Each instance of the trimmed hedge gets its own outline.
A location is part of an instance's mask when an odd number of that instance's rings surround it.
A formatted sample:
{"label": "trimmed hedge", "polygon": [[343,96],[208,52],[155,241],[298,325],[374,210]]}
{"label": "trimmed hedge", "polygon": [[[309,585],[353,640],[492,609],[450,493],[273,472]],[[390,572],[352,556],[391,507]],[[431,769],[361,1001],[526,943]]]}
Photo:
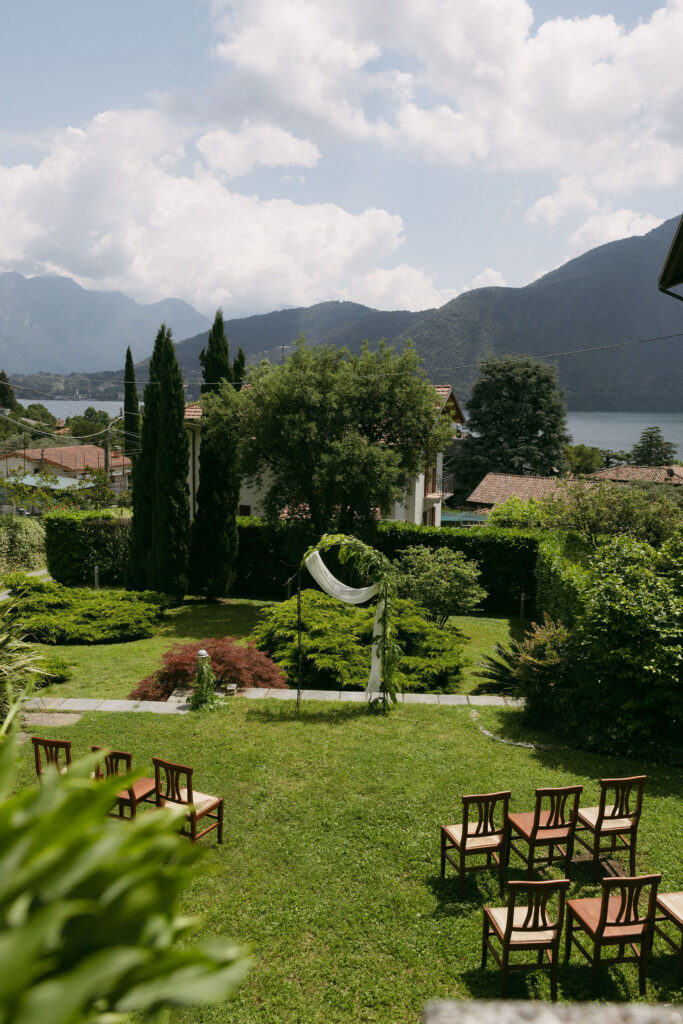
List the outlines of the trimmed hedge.
{"label": "trimmed hedge", "polygon": [[67,586],[93,585],[94,567],[98,567],[100,584],[107,586],[123,584],[129,544],[131,519],[100,511],[68,511],[48,514],[44,518],[47,567],[53,579]]}
{"label": "trimmed hedge", "polygon": [[[241,597],[281,600],[288,596],[287,582],[297,571],[302,558],[307,549],[316,543],[319,538],[306,524],[290,521],[284,521],[272,524],[255,516],[237,518],[239,542],[235,578],[231,593]],[[296,584],[293,580],[290,592],[295,592]]]}
{"label": "trimmed hedge", "polygon": [[41,522],[34,519],[13,515],[0,515],[0,574],[23,569],[27,571],[42,568],[46,564],[45,543],[45,530]]}
{"label": "trimmed hedge", "polygon": [[566,626],[571,626],[584,610],[587,590],[590,583],[590,573],[587,562],[591,552],[588,544],[575,536],[560,532],[552,533],[548,532],[539,544],[536,566],[537,582],[536,600],[538,613],[545,612],[552,619],[560,621]]}

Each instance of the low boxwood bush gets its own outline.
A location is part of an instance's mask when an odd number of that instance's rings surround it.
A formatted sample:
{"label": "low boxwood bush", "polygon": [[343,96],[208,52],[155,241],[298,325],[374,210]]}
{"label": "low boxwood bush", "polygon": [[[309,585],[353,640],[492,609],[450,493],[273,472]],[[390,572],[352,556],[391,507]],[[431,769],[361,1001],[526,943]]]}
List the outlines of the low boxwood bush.
{"label": "low boxwood bush", "polygon": [[[338,601],[318,591],[304,590],[301,596],[302,618],[302,682],[305,688],[334,689],[348,688],[365,689],[369,675],[375,607],[371,606],[363,608]],[[455,692],[464,663],[464,640],[455,630],[439,627],[427,619],[422,609],[411,600],[397,599],[392,606],[391,619],[396,638],[403,651],[395,677],[397,690],[407,692]],[[291,685],[296,686],[298,675],[298,622],[296,597],[280,604],[252,631],[251,638],[282,667]]]}
{"label": "low boxwood bush", "polygon": [[73,671],[70,665],[65,659],[58,655],[53,653],[42,655],[38,664],[38,678],[37,687],[48,686],[65,682],[72,678]]}
{"label": "low boxwood bush", "polygon": [[211,638],[198,642],[173,645],[162,657],[162,667],[141,681],[129,695],[129,699],[167,700],[175,688],[193,686],[197,669],[197,653],[204,648],[210,657],[211,667],[217,686],[236,684],[240,690],[257,687],[288,688],[280,667],[255,647],[254,643],[241,644],[230,636],[217,639]]}
{"label": "low boxwood bush", "polygon": [[45,644],[108,644],[140,639],[151,636],[166,605],[165,599],[152,592],[97,591],[65,587],[50,580],[42,580],[17,573],[6,576],[4,582],[13,598],[12,613],[28,639]]}
{"label": "low boxwood bush", "polygon": [[66,511],[45,515],[45,546],[48,570],[55,581],[68,586],[80,586],[93,583],[95,565],[98,569],[100,585],[111,586],[123,584],[128,551],[131,519],[100,511]]}
{"label": "low boxwood bush", "polygon": [[46,565],[45,538],[45,529],[40,521],[22,516],[8,515],[0,515],[0,574],[18,570],[33,570],[41,568]]}

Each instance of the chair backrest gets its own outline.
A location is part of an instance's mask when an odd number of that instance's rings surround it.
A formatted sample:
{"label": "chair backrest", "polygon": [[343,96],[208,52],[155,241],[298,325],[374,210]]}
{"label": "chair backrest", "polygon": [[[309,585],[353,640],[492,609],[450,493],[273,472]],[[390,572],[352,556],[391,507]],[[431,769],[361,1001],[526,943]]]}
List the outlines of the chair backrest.
{"label": "chair backrest", "polygon": [[47,768],[51,766],[60,771],[71,763],[71,741],[51,739],[37,737],[31,737],[34,749],[36,773],[38,777],[44,774]]}
{"label": "chair backrest", "polygon": [[153,761],[155,772],[156,797],[158,805],[164,800],[184,805],[193,803],[192,777],[193,773],[192,768],[154,757]]}
{"label": "chair backrest", "polygon": [[622,778],[606,778],[600,780],[601,794],[597,821],[595,826],[599,829],[603,822],[615,819],[630,819],[632,828],[638,824],[642,806],[643,791],[647,775]]}
{"label": "chair backrest", "polygon": [[542,837],[544,833],[560,829],[573,829],[577,819],[580,795],[583,789],[582,785],[575,786],[537,788],[536,793],[536,798],[533,827],[533,834]]}
{"label": "chair backrest", "polygon": [[[97,779],[116,777],[127,775],[132,771],[132,753],[115,750],[107,750],[104,754],[102,760],[97,763],[95,769],[95,775]],[[105,749],[100,746],[92,745],[92,752],[99,752]],[[102,770],[104,764],[104,774]]]}
{"label": "chair backrest", "polygon": [[642,928],[646,933],[652,929],[656,906],[657,889],[662,876],[658,874],[633,877],[611,877],[602,879],[602,900],[597,935],[601,936],[611,928]]}
{"label": "chair backrest", "polygon": [[[518,940],[528,934],[529,940],[533,941],[534,936],[528,933],[539,932],[553,933],[543,937],[544,944],[557,944],[561,934],[566,894],[570,884],[569,878],[560,880],[528,881],[508,881],[508,911],[504,939],[507,944],[513,938]],[[557,896],[557,904],[554,909],[548,905]]]}
{"label": "chair backrest", "polygon": [[462,836],[466,848],[468,838],[483,838],[503,836],[507,827],[508,809],[511,795],[511,791],[503,791],[488,794],[468,795],[462,797],[463,809],[463,821]]}

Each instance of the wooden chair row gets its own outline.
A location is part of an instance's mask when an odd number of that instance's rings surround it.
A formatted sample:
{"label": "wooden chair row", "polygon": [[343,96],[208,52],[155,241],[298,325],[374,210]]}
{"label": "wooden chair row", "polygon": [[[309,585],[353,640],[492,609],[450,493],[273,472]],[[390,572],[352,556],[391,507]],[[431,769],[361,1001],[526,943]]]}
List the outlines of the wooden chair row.
{"label": "wooden chair row", "polygon": [[[537,788],[534,811],[513,814],[509,810],[511,791],[463,796],[463,824],[441,826],[441,876],[448,860],[460,876],[460,895],[464,896],[465,872],[498,868],[501,896],[504,890],[505,871],[512,850],[521,858],[531,880],[536,865],[562,863],[565,875],[569,878],[576,841],[592,854],[593,881],[597,882],[601,855],[628,849],[631,877],[636,873],[636,842],[646,776],[600,779],[600,799],[597,807],[580,808],[579,801],[583,786]],[[486,856],[486,863],[467,865],[468,857]]]}
{"label": "wooden chair row", "polygon": [[[594,997],[599,994],[601,965],[617,963],[637,963],[639,970],[639,992],[645,994],[648,957],[657,925],[657,911],[667,896],[656,896],[661,874],[602,879],[602,896],[566,900],[565,960],[569,961],[572,949],[576,947],[592,966],[592,989]],[[552,1001],[556,1001],[560,938],[565,917],[565,899],[570,879],[554,881],[512,881],[508,883],[508,902],[506,907],[484,907],[482,946],[482,968],[486,967],[487,955],[490,951],[502,971],[502,996],[507,996],[509,971],[549,969]],[[535,953],[534,961],[512,962],[511,956],[523,952]],[[605,949],[616,947],[615,956],[604,956]]]}
{"label": "wooden chair row", "polygon": [[[221,845],[223,838],[224,800],[193,789],[193,768],[153,757],[154,778],[141,777],[116,793],[116,809],[111,812],[111,816],[130,819],[135,818],[138,806],[145,803],[158,807],[179,806],[187,809],[183,825],[179,831],[194,842],[213,830],[217,830],[217,842]],[[32,737],[37,775],[39,780],[48,769],[64,772],[71,763],[71,741]],[[132,771],[132,753],[105,749],[99,746],[92,746],[92,751],[101,754],[101,759],[96,765],[94,777],[99,779],[129,776]],[[209,822],[201,829],[199,822]]]}

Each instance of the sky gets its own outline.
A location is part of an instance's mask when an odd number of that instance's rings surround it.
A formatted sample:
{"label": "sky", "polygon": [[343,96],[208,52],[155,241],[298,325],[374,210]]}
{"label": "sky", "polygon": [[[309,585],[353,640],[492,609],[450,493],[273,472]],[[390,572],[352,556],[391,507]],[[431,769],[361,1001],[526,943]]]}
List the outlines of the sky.
{"label": "sky", "polygon": [[228,318],[334,299],[359,301],[375,308],[419,310],[438,306],[469,288],[491,285],[522,286],[594,246],[650,230],[683,209],[683,0],[391,0],[123,0],[107,4],[85,0],[3,0],[0,41],[0,271],[71,276],[85,288],[121,291],[144,303],[177,296],[210,317],[220,304]]}

